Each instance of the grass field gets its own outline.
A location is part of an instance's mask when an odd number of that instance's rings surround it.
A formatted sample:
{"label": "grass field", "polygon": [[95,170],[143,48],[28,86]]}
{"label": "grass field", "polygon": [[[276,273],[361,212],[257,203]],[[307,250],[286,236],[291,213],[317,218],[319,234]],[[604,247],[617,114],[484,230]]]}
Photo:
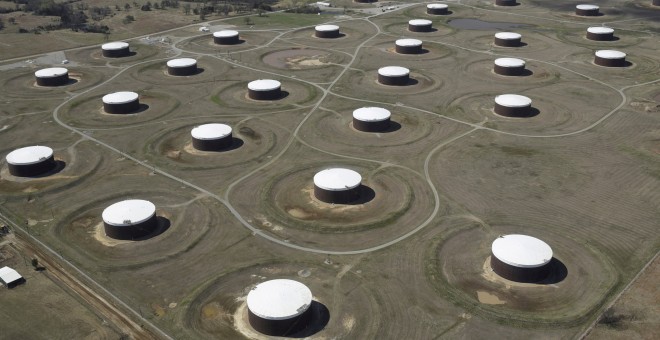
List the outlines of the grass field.
{"label": "grass field", "polygon": [[[17,56],[101,43],[102,37],[62,31],[34,35],[34,47],[22,47],[19,33],[0,33],[0,42],[17,48],[0,50],[0,103],[0,154],[35,143],[52,147],[63,168],[49,176],[28,179],[11,176],[4,161],[0,165],[0,202],[9,217],[133,309],[137,323],[150,323],[175,339],[262,337],[248,325],[245,296],[251,287],[267,279],[292,278],[309,285],[315,300],[329,310],[327,324],[310,337],[319,339],[544,338],[578,338],[591,330],[590,337],[649,337],[660,315],[653,305],[658,265],[651,265],[618,301],[619,295],[660,249],[660,143],[658,38],[660,11],[641,0],[600,2],[603,16],[583,19],[572,14],[573,6],[532,1],[510,8],[495,7],[488,1],[452,2],[449,16],[428,16],[423,3],[391,3],[395,10],[343,1],[350,11],[341,16],[276,13],[245,18],[210,17],[204,25],[215,31],[229,27],[239,30],[241,44],[229,46],[214,45],[211,34],[198,31],[192,17],[169,10],[146,14],[112,35],[113,40],[150,34],[149,39],[130,39],[132,57],[105,59],[94,45],[26,61]],[[489,267],[490,245],[499,234],[524,233],[547,241],[564,271],[536,284],[519,284],[499,278]],[[159,232],[141,241],[115,241],[104,235],[101,213],[110,203],[129,198],[149,199],[156,205],[161,225]],[[317,171],[334,166],[348,167],[361,173],[364,197],[357,205],[331,205],[314,198],[312,178]],[[83,302],[77,304],[62,286],[52,298],[70,307],[69,317],[82,325],[63,336],[105,338],[115,336],[112,325],[102,326]],[[225,123],[233,128],[234,146],[225,152],[203,152],[193,149],[189,130],[204,123]],[[525,44],[517,49],[493,46],[494,29],[468,29],[452,26],[454,19],[471,19],[490,24],[516,24]],[[390,109],[393,128],[383,133],[365,133],[352,128],[352,111],[365,105]],[[493,113],[494,97],[507,92],[531,97],[535,116],[509,119]],[[65,57],[74,82],[61,88],[36,87],[33,72]],[[136,91],[140,96],[141,112],[127,115],[104,114],[101,96],[116,91]],[[35,273],[22,288],[0,291],[0,303],[28,303],[53,284]],[[247,83],[258,78],[280,80],[285,95],[276,101],[257,101],[247,97]],[[384,66],[409,67],[412,80],[407,86],[386,86],[377,82],[377,69]],[[499,76],[492,71],[494,58],[511,56],[525,60],[528,73],[520,77]],[[593,65],[593,52],[598,49],[624,50],[631,65],[617,69]],[[201,71],[191,77],[168,76],[165,61],[179,57],[196,58]],[[603,23],[615,29],[618,40],[598,43],[584,38],[586,27]],[[423,40],[424,54],[405,55],[394,52],[394,41],[404,36]],[[311,26],[320,23],[339,24],[341,38],[317,39]],[[415,18],[431,18],[435,30],[427,33],[408,32],[406,22]],[[14,315],[22,326],[30,320],[28,312]]]}

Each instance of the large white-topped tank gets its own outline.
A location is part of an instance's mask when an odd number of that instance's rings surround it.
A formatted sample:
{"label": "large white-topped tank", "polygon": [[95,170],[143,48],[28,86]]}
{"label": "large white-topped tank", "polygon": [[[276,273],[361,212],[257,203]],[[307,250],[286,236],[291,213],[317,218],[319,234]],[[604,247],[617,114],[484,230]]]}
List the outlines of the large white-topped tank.
{"label": "large white-topped tank", "polygon": [[599,10],[599,6],[590,4],[581,4],[577,5],[575,10],[575,14],[579,16],[598,16],[600,15]]}
{"label": "large white-topped tank", "polygon": [[422,41],[418,39],[413,39],[406,38],[402,39],[395,40],[395,52],[402,54],[418,54],[422,52]]}
{"label": "large white-topped tank", "polygon": [[117,239],[132,240],[145,236],[154,232],[157,226],[156,209],[155,205],[149,201],[138,199],[129,199],[123,201],[117,202],[105,208],[102,214],[103,223],[104,223],[105,234],[109,237]]}
{"label": "large white-topped tank", "polygon": [[410,70],[404,67],[396,66],[386,66],[378,69],[378,82],[384,85],[401,86],[408,85],[410,81]]}
{"label": "large white-topped tank", "polygon": [[414,20],[409,20],[408,25],[408,30],[412,32],[430,32],[433,30],[432,26],[432,22],[431,20],[423,19],[412,19]]}
{"label": "large white-topped tank", "polygon": [[496,46],[509,47],[519,47],[521,44],[521,40],[522,36],[518,33],[508,32],[500,32],[495,34],[494,39],[494,43]]}
{"label": "large white-topped tank", "polygon": [[600,50],[595,52],[595,56],[594,63],[601,66],[610,67],[623,67],[627,65],[626,58],[626,53],[614,50]]}
{"label": "large white-topped tank", "polygon": [[190,58],[176,58],[178,59],[169,60],[166,65],[167,65],[168,74],[175,76],[189,76],[194,75],[198,72],[197,63],[196,59]]}
{"label": "large white-topped tank", "polygon": [[247,302],[249,322],[252,327],[256,330],[267,335],[274,336],[285,336],[293,334],[307,327],[312,317],[310,308],[312,304],[312,294],[309,288],[303,284],[297,281],[286,279],[274,279],[256,285],[247,295]]}
{"label": "large white-topped tank", "polygon": [[444,15],[448,14],[448,5],[444,4],[437,3],[433,3],[431,4],[427,4],[426,9],[427,7],[427,14],[434,15]]}
{"label": "large white-topped tank", "polygon": [[329,168],[316,173],[314,177],[314,193],[316,198],[327,203],[334,203],[343,204],[352,202],[358,199],[360,195],[360,190],[362,177],[359,173],[353,170],[344,168]]}
{"label": "large white-topped tank", "polygon": [[216,32],[213,33],[214,41],[215,44],[225,45],[229,45],[238,44],[240,41],[239,36],[239,32],[234,30],[224,30]]}
{"label": "large white-topped tank", "polygon": [[539,239],[530,236],[517,234],[499,236],[492,244],[491,249],[491,266],[498,275],[510,280],[524,282],[537,282],[547,277],[550,270],[550,264],[553,257],[553,252],[549,245]]}
{"label": "large white-topped tank", "polygon": [[41,175],[47,173],[55,168],[56,164],[53,150],[49,147],[36,145],[38,146],[29,146],[13,150],[6,156],[9,172],[12,175],[22,177],[31,177]]}
{"label": "large white-topped tank", "polygon": [[593,27],[588,27],[587,32],[586,38],[590,40],[601,41],[610,41],[614,39],[614,29],[608,27],[598,26]]}
{"label": "large white-topped tank", "polygon": [[139,96],[137,93],[128,91],[121,91],[105,95],[102,99],[104,107],[104,112],[112,114],[127,114],[136,112],[140,109]]}
{"label": "large white-topped tank", "polygon": [[66,68],[58,67],[51,68],[47,68],[39,70],[34,73],[37,85],[42,86],[59,86],[66,85],[69,80],[68,71]]}
{"label": "large white-topped tank", "polygon": [[340,26],[334,25],[319,25],[315,27],[315,36],[319,38],[337,38],[340,36],[339,27]]}
{"label": "large white-topped tank", "polygon": [[497,74],[509,76],[516,76],[524,74],[525,70],[525,61],[521,59],[513,58],[499,58],[494,61],[494,72]]}
{"label": "large white-topped tank", "polygon": [[103,57],[114,58],[125,57],[130,55],[129,44],[125,42],[109,42],[111,43],[106,43],[101,46],[102,50]]}
{"label": "large white-topped tank", "polygon": [[271,100],[280,99],[282,96],[281,88],[281,84],[279,81],[270,79],[258,79],[248,83],[248,98],[256,100]]}
{"label": "large white-topped tank", "polygon": [[229,125],[216,123],[209,123],[211,124],[206,124],[195,127],[191,130],[192,144],[195,149],[203,151],[219,151],[227,148],[232,145],[232,129]]}
{"label": "large white-topped tank", "polygon": [[495,97],[495,106],[494,111],[498,114],[503,116],[512,117],[522,117],[529,116],[531,112],[531,108],[532,100],[525,96],[514,94],[504,94]]}
{"label": "large white-topped tank", "polygon": [[390,111],[384,108],[376,107],[363,107],[353,111],[353,127],[359,131],[370,132],[381,132],[387,130],[390,126],[390,119],[391,115]]}

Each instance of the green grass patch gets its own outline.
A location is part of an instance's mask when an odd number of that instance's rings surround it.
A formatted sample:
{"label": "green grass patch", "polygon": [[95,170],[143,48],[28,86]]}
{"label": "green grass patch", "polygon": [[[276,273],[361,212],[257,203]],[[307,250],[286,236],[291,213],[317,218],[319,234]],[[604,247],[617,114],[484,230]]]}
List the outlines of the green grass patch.
{"label": "green grass patch", "polygon": [[[260,17],[258,16],[241,17],[232,19],[226,21],[227,23],[239,26],[253,26],[256,28],[290,28],[310,26],[318,24],[329,20],[327,16],[311,14],[281,13],[271,13]],[[249,19],[249,23],[247,23],[247,19]]]}

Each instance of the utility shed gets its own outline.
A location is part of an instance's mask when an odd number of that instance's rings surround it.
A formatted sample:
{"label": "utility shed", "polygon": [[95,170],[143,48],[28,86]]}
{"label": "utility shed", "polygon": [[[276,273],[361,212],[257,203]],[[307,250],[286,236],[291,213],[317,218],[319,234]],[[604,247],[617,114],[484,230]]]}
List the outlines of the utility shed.
{"label": "utility shed", "polygon": [[18,285],[25,282],[25,279],[15,270],[9,267],[5,266],[5,267],[0,268],[0,281],[8,288],[13,288]]}

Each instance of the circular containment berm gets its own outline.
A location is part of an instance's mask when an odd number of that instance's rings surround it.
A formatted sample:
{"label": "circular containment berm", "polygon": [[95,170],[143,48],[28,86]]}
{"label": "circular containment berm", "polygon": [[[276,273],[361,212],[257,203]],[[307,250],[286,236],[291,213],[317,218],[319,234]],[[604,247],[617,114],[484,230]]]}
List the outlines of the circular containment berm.
{"label": "circular containment berm", "polygon": [[587,4],[580,4],[578,5],[577,5],[575,10],[575,14],[579,16],[597,16],[600,14],[599,11],[599,6],[595,5]]}
{"label": "circular containment berm", "polygon": [[156,230],[157,226],[156,208],[154,204],[146,200],[134,199],[130,199],[114,203],[109,206],[102,212],[105,234],[109,237],[116,239],[127,240],[133,240],[150,234]]}
{"label": "circular containment berm", "polygon": [[494,71],[496,74],[508,76],[517,76],[522,75],[525,71],[525,61],[520,59],[514,58],[499,58],[494,61]]}
{"label": "circular containment berm", "polygon": [[297,333],[307,328],[312,320],[312,310],[310,307],[312,303],[312,294],[308,287],[301,283],[293,280],[285,279],[275,279],[258,284],[247,294],[248,319],[251,326],[259,332],[271,336],[285,336]]}
{"label": "circular containment berm", "polygon": [[503,94],[495,97],[495,105],[494,110],[497,114],[508,117],[520,117],[529,116],[531,112],[531,108],[532,100],[528,97],[519,95],[511,94]]}
{"label": "circular containment berm", "polygon": [[614,39],[614,29],[607,27],[603,27],[597,26],[599,27],[589,27],[587,30],[586,38],[590,40],[599,41],[610,41]]}
{"label": "circular containment berm", "polygon": [[140,107],[139,98],[138,94],[134,92],[126,91],[120,91],[103,96],[102,101],[103,101],[104,111],[111,114],[128,114],[133,113],[138,111]]}
{"label": "circular containment berm", "polygon": [[595,52],[595,56],[594,63],[597,65],[608,67],[622,67],[626,66],[626,53],[614,50],[600,50]]}
{"label": "circular containment berm", "polygon": [[192,144],[195,149],[202,151],[217,151],[225,149],[231,146],[232,142],[232,129],[229,125],[214,123],[206,124],[195,127],[191,130]]}
{"label": "circular containment berm", "polygon": [[391,114],[389,110],[378,107],[363,107],[353,111],[353,127],[357,130],[365,132],[381,132],[387,130],[390,126],[390,120]]}
{"label": "circular containment berm", "polygon": [[427,10],[427,14],[434,15],[444,15],[448,14],[448,5],[444,4],[434,3],[433,4],[429,4],[426,6]]}
{"label": "circular containment berm", "polygon": [[512,234],[498,237],[492,244],[491,251],[491,267],[495,273],[504,278],[513,281],[529,283],[541,281],[549,276],[553,252],[549,245],[539,239],[526,235]]}
{"label": "circular containment berm", "polygon": [[239,36],[239,32],[234,30],[221,30],[223,31],[213,32],[214,43],[221,45],[232,45],[240,43]]}
{"label": "circular containment berm", "polygon": [[313,179],[314,183],[314,195],[319,200],[327,203],[346,204],[357,200],[360,195],[360,187],[362,178],[360,174],[353,170],[342,168],[329,168],[316,173]]}
{"label": "circular containment berm", "polygon": [[517,5],[517,4],[516,0],[495,0],[495,5],[500,6],[513,6]]}
{"label": "circular containment berm", "polygon": [[422,41],[417,39],[399,39],[395,41],[395,52],[402,54],[418,54],[422,52]]}
{"label": "circular containment berm", "polygon": [[54,158],[53,151],[50,147],[42,146],[29,146],[14,150],[8,154],[7,153],[6,160],[8,165],[9,173],[14,176],[25,177],[31,177],[44,174],[55,168],[56,164]]}
{"label": "circular containment berm", "polygon": [[68,70],[66,68],[58,67],[54,67],[52,68],[47,68],[39,70],[34,73],[36,80],[36,84],[40,86],[59,86],[66,85],[69,80]]}
{"label": "circular containment berm", "polygon": [[433,30],[432,25],[432,21],[424,19],[413,19],[408,22],[408,30],[412,32],[430,32]]}
{"label": "circular containment berm", "polygon": [[264,79],[258,79],[260,80],[255,80],[248,83],[248,98],[255,100],[273,100],[281,98],[282,94],[281,88],[281,84],[278,80]]}
{"label": "circular containment berm", "polygon": [[319,26],[315,26],[315,37],[322,38],[336,38],[340,37],[339,26],[335,25],[317,25]]}
{"label": "circular containment berm", "polygon": [[410,73],[409,69],[403,67],[395,66],[386,66],[378,69],[378,82],[384,85],[399,86],[403,86],[408,84],[410,80]]}
{"label": "circular containment berm", "polygon": [[130,54],[129,44],[125,42],[111,42],[102,45],[102,56],[110,58],[117,58],[129,56]]}
{"label": "circular containment berm", "polygon": [[188,76],[195,75],[198,70],[197,65],[197,61],[192,58],[180,58],[176,59],[170,60],[167,63],[167,70],[169,75],[178,76]]}
{"label": "circular containment berm", "polygon": [[495,34],[494,39],[494,43],[496,46],[507,47],[517,47],[521,46],[521,38],[522,38],[521,34],[510,32],[500,32]]}

